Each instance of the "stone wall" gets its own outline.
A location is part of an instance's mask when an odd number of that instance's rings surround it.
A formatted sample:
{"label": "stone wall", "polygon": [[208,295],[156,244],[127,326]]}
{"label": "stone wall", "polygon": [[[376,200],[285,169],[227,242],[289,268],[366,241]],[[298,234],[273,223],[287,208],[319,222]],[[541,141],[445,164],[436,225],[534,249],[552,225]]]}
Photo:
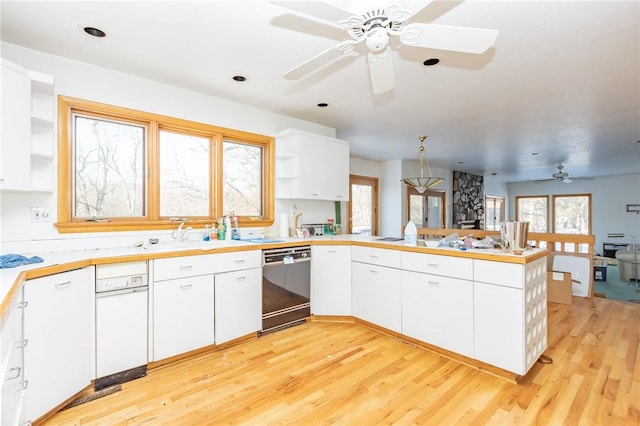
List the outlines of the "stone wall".
{"label": "stone wall", "polygon": [[452,222],[454,227],[460,227],[459,221],[476,221],[480,228],[484,226],[484,216],[485,212],[484,203],[484,185],[483,176],[474,175],[469,173],[453,171],[453,208],[452,212],[453,218]]}

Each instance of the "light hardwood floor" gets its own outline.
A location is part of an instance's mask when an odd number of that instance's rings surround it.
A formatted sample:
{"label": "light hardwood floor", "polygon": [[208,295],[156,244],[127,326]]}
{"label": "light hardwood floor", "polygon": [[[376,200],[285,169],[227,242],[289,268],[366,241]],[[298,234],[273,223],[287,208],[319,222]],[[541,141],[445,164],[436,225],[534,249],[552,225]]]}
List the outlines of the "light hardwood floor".
{"label": "light hardwood floor", "polygon": [[549,304],[549,347],[545,353],[554,359],[552,364],[537,363],[517,385],[400,341],[359,324],[312,322],[154,369],[144,378],[123,384],[122,391],[58,413],[45,423],[51,425],[116,425],[120,424],[185,425],[247,424],[254,425],[290,424],[295,425],[379,425],[383,424],[476,425],[640,425],[640,305],[606,300],[574,298],[574,305]]}

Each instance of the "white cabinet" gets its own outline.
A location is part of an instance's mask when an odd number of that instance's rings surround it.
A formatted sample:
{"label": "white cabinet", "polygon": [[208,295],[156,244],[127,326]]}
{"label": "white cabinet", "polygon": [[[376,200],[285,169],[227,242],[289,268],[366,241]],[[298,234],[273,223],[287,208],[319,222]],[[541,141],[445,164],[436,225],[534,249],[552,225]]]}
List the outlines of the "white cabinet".
{"label": "white cabinet", "polygon": [[215,274],[215,336],[216,344],[221,344],[237,338],[245,336],[251,333],[256,333],[261,327],[262,301],[261,294],[261,286],[262,272],[260,267],[252,267],[251,269],[247,269]]}
{"label": "white cabinet", "polygon": [[3,382],[1,387],[0,424],[7,426],[21,424],[24,419],[23,404],[26,384],[24,380],[23,349],[25,344],[23,332],[23,292],[21,288],[6,308],[6,313],[2,323],[0,346],[0,363]]}
{"label": "white cabinet", "polygon": [[153,356],[156,361],[209,345],[214,344],[214,280],[213,275],[202,275],[193,277],[173,279],[164,281],[156,281],[154,285],[153,296],[154,307],[153,312],[154,335],[153,344]]}
{"label": "white cabinet", "polygon": [[92,377],[92,363],[91,359],[93,338],[92,323],[94,294],[94,267],[80,269],[27,281],[24,290],[24,297],[26,305],[24,315],[24,335],[28,342],[24,350],[24,376],[28,384],[25,403],[27,419],[35,420],[90,384]]}
{"label": "white cabinet", "polygon": [[352,315],[351,296],[351,246],[317,246],[313,245],[311,249],[312,253],[311,262],[311,295],[310,300],[312,313],[318,315],[329,315],[348,316]]}
{"label": "white cabinet", "polygon": [[524,265],[480,260],[474,260],[474,358],[487,363],[521,375],[526,373],[547,348],[547,337],[546,258],[542,258]]}
{"label": "white cabinet", "polygon": [[152,323],[153,360],[159,360],[210,345],[223,343],[259,330],[261,325],[261,266],[262,258],[260,249],[222,253],[179,257],[154,260]]}
{"label": "white cabinet", "polygon": [[0,145],[1,156],[0,161],[0,191],[29,191],[52,192],[54,165],[54,107],[53,78],[47,75],[27,70],[2,58],[2,102],[2,126]]}
{"label": "white cabinet", "polygon": [[[401,333],[402,310],[401,290],[402,270],[394,268],[400,266],[400,252],[398,251],[354,246],[352,252],[352,308],[353,316],[396,332]],[[386,264],[394,267],[380,266]],[[366,259],[367,263],[361,261]]]}
{"label": "white cabinet", "polygon": [[347,142],[332,138],[292,129],[280,131],[276,136],[276,164],[275,168],[276,182],[276,198],[285,199],[309,199],[343,201],[348,201],[349,179],[349,147]]}
{"label": "white cabinet", "polygon": [[403,271],[402,278],[402,334],[468,357],[473,357],[473,327],[473,282],[456,278],[408,271]]}
{"label": "white cabinet", "polygon": [[30,152],[29,144],[30,136],[30,80],[23,69],[3,59],[1,71],[2,88],[1,100],[2,104],[1,129],[2,139],[0,143],[1,154],[0,159],[0,183],[2,190],[27,190],[29,186]]}

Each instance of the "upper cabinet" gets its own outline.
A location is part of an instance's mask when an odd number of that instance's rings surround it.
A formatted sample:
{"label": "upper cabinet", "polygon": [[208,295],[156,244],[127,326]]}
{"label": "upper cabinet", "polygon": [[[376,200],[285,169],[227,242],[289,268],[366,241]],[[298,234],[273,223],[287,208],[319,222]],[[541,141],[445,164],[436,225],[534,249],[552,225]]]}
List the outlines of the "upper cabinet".
{"label": "upper cabinet", "polygon": [[53,77],[45,74],[27,70],[1,58],[2,99],[1,114],[2,128],[1,132],[0,149],[2,154],[0,162],[0,191],[24,191],[49,192],[53,191],[54,173],[54,107],[55,103]]}
{"label": "upper cabinet", "polygon": [[283,199],[310,199],[340,201],[348,201],[349,185],[349,147],[347,142],[340,140],[293,129],[286,129],[276,134],[276,198]]}

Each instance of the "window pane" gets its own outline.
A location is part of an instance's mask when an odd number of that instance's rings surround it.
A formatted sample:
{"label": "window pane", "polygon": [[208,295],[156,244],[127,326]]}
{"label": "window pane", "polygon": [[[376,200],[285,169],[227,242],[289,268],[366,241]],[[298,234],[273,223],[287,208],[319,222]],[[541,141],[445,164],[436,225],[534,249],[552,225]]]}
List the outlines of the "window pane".
{"label": "window pane", "polygon": [[554,218],[555,216],[554,232],[566,234],[581,234],[585,235],[589,234],[590,225],[589,224],[589,196],[554,196]]}
{"label": "window pane", "polygon": [[160,217],[209,216],[210,196],[210,139],[205,137],[171,132],[163,130],[160,133],[159,153],[160,163],[159,179],[160,183]]}
{"label": "window pane", "polygon": [[518,221],[525,221],[529,222],[529,232],[536,232],[543,233],[547,232],[547,197],[523,197],[517,199],[518,207]]}
{"label": "window pane", "polygon": [[263,150],[261,146],[224,141],[223,148],[223,213],[228,214],[232,213],[238,216],[263,216],[262,205],[262,164]]}
{"label": "window pane", "polygon": [[416,227],[420,228],[424,227],[423,218],[425,217],[424,210],[424,205],[425,197],[422,195],[409,194],[409,220],[413,221]]}
{"label": "window pane", "polygon": [[73,161],[74,175],[74,192],[73,196],[74,210],[73,216],[78,218],[99,217],[132,217],[145,215],[144,160],[146,127],[123,122],[103,120],[75,115],[74,120],[74,157]]}
{"label": "window pane", "polygon": [[352,184],[351,189],[351,206],[352,234],[371,235],[373,226],[372,220],[373,216],[373,187],[369,185]]}

